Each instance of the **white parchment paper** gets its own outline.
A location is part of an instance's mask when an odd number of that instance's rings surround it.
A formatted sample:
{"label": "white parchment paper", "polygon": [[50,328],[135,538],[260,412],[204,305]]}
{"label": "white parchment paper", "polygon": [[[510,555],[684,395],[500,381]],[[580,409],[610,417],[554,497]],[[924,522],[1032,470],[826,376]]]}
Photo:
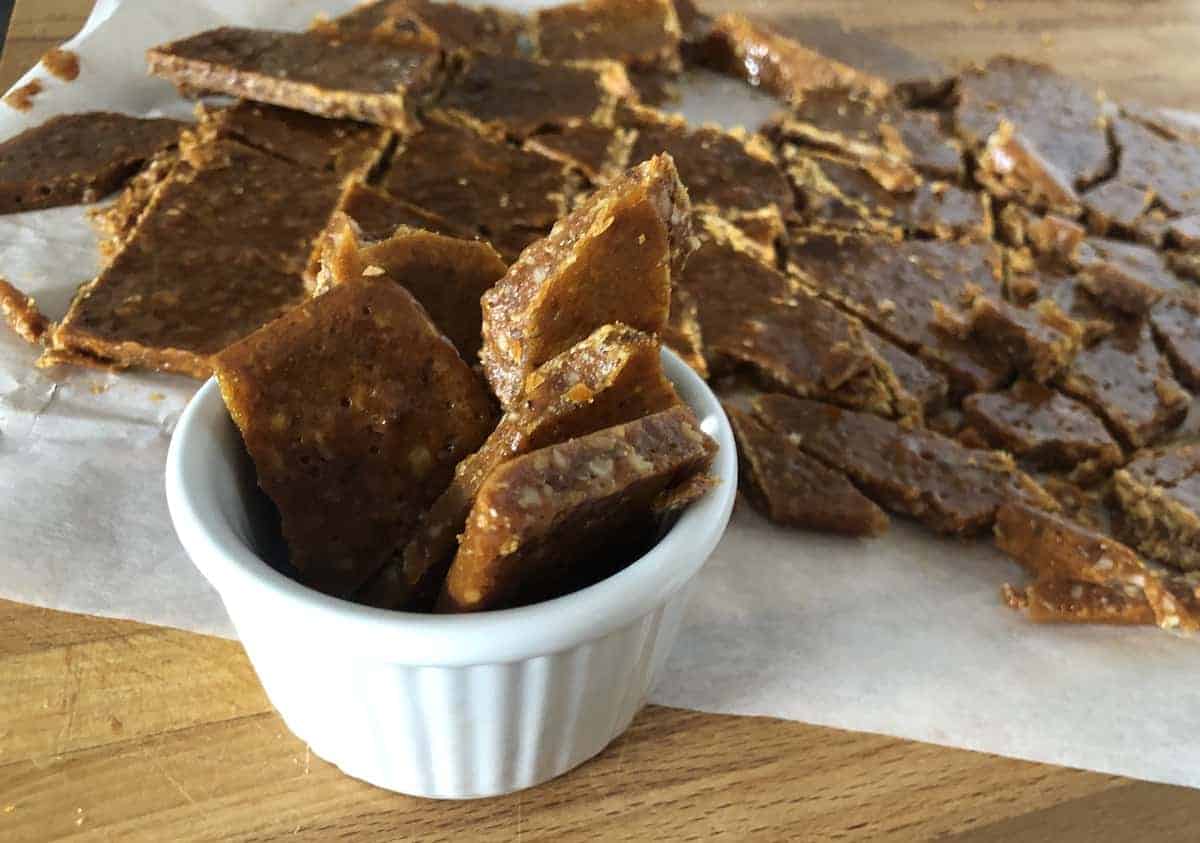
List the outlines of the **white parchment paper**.
{"label": "white parchment paper", "polygon": [[[1031,626],[999,604],[999,585],[1020,578],[1017,568],[987,546],[938,540],[902,523],[882,540],[856,541],[777,529],[743,508],[697,583],[683,634],[652,701],[715,712],[771,715],[1200,787],[1200,685],[1192,673],[1200,663],[1200,643],[1151,630]],[[186,558],[169,523],[161,477],[169,434],[195,383],[173,377],[74,370],[52,379],[32,367],[36,352],[5,329],[0,329],[0,596],[53,608],[127,618],[226,636],[233,634],[219,599]],[[340,12],[349,0],[213,0],[167,4],[153,0],[102,0],[84,32],[69,44],[81,56],[81,77],[67,85],[34,68],[46,88],[28,114],[0,106],[0,139],[60,112],[106,108],[140,114],[190,114],[168,85],[145,76],[142,55],[147,46],[224,23],[300,29],[318,11]],[[79,207],[0,217],[0,273],[35,296],[53,318],[61,315],[77,285],[97,270],[94,237]],[[735,83],[707,80],[691,87],[682,108],[692,118],[751,124],[765,113],[761,104],[730,105]]]}

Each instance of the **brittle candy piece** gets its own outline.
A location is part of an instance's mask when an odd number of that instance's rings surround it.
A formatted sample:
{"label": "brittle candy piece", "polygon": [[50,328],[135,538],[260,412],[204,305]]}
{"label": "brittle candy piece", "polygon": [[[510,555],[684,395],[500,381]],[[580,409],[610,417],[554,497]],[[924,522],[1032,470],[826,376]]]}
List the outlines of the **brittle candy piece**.
{"label": "brittle candy piece", "polygon": [[158,368],[204,378],[210,373],[212,355],[301,303],[306,293],[300,276],[313,242],[332,211],[340,188],[335,175],[305,170],[236,142],[221,140],[184,150],[185,158],[157,190],[127,242],[98,277],[81,288],[64,319],[53,332],[52,348],[115,365]]}
{"label": "brittle candy piece", "polygon": [[1004,382],[1012,368],[1007,363],[986,357],[980,350],[938,328],[933,303],[937,301],[949,306],[962,301],[971,288],[999,296],[1000,250],[985,242],[962,243],[936,240],[908,240],[898,243],[886,238],[839,231],[797,230],[790,233],[788,253],[790,271],[806,286],[835,301],[885,337],[941,369],[949,376],[952,390],[962,393],[989,391]]}
{"label": "brittle candy piece", "polygon": [[1054,214],[1038,215],[1028,209],[1016,204],[1006,204],[1000,211],[997,221],[997,228],[1009,244],[1015,247],[1029,247],[1033,254],[1061,268],[1070,264],[1079,246],[1083,242],[1086,232],[1083,226],[1076,222]]}
{"label": "brittle candy piece", "polygon": [[464,60],[465,64],[448,83],[436,106],[436,114],[485,134],[501,138],[508,136],[523,138],[548,127],[565,126],[583,122],[611,123],[616,102],[631,97],[632,89],[622,65],[610,61],[585,64],[555,64],[513,56],[478,54]]}
{"label": "brittle candy piece", "polygon": [[1162,435],[1179,426],[1187,415],[1190,399],[1173,377],[1168,359],[1155,347],[1149,324],[1144,321],[1121,320],[1115,323],[1113,332],[1097,342],[1080,350],[1072,364],[1056,382],[1060,389],[1089,406],[1102,417],[1127,446],[1136,448],[1151,444]]}
{"label": "brittle candy piece", "polygon": [[837,86],[861,89],[877,96],[886,96],[890,85],[883,79],[829,58],[764,25],[756,23],[740,14],[728,13],[717,17],[704,48],[705,59],[719,71],[742,77],[748,82],[786,100],[796,100],[810,90]]}
{"label": "brittle candy piece", "polygon": [[561,61],[610,59],[633,67],[677,71],[681,69],[680,46],[682,31],[672,0],[582,0],[538,10],[536,17],[537,45],[540,57],[552,61]]}
{"label": "brittle candy piece", "polygon": [[384,275],[403,285],[421,304],[435,324],[452,342],[466,361],[474,362],[481,344],[481,321],[480,298],[508,269],[495,250],[487,243],[444,236],[419,229],[399,227],[386,239],[365,243],[348,217],[337,213],[334,225],[329,231],[322,254],[322,270],[318,279],[318,291],[364,277]]}
{"label": "brittle candy piece", "polygon": [[[1200,181],[1200,147],[1194,139],[1174,139],[1135,120],[1118,117],[1112,120],[1113,139],[1121,153],[1117,162],[1117,169],[1106,185],[1121,185],[1108,190],[1121,190],[1131,205],[1115,222],[1128,233],[1138,234],[1142,226],[1142,217],[1152,204],[1163,209],[1172,215],[1183,215],[1200,212],[1200,197],[1195,188]],[[1143,207],[1135,210],[1133,206],[1140,195]]]}
{"label": "brittle candy piece", "polygon": [[1200,301],[1193,297],[1171,296],[1154,306],[1150,313],[1150,324],[1159,346],[1169,358],[1176,376],[1181,382],[1194,391],[1200,388]]}
{"label": "brittle candy piece", "polygon": [[1084,328],[1072,319],[1051,299],[1043,299],[1026,308],[986,295],[975,295],[966,314],[951,310],[939,302],[935,304],[935,319],[943,329],[988,350],[1001,359],[1011,362],[1020,373],[1040,383],[1048,381],[1068,367],[1082,346]]}
{"label": "brittle candy piece", "polygon": [[725,409],[737,441],[739,461],[739,476],[743,489],[756,508],[776,523],[854,536],[878,536],[890,525],[887,515],[856,488],[843,473],[831,469],[803,452],[790,442],[786,434],[768,428],[748,413],[727,405]]}
{"label": "brittle candy piece", "polygon": [[580,123],[530,137],[524,143],[525,148],[560,162],[578,171],[590,182],[595,185],[609,181],[626,168],[633,137],[631,130],[606,126],[593,123]]}
{"label": "brittle candy piece", "polygon": [[506,54],[517,54],[523,51],[522,42],[528,40],[527,24],[521,16],[490,6],[478,7],[432,0],[377,0],[360,4],[349,12],[330,20],[320,20],[314,23],[314,30],[349,38],[391,38],[403,41],[431,37],[446,50],[466,50]]}
{"label": "brittle candy piece", "polygon": [[1105,129],[1106,121],[1097,95],[1044,65],[1001,55],[989,61],[985,67],[969,71],[960,76],[955,119],[960,136],[981,159],[976,177],[1001,198],[1015,197],[1031,207],[1045,208],[1074,217],[1080,212],[1077,191],[1100,179],[1110,167],[1110,153]]}
{"label": "brittle candy piece", "polygon": [[691,251],[691,215],[687,196],[669,156],[655,156],[598,191],[555,226],[549,236],[527,249],[498,284],[483,296],[483,347],[480,357],[492,388],[506,408],[519,398],[527,375],[548,359],[566,349],[601,325],[620,322],[650,333],[659,333],[668,322],[671,279]]}
{"label": "brittle candy piece", "polygon": [[779,209],[773,206],[749,211],[725,211],[724,218],[739,230],[748,242],[763,249],[763,260],[773,265],[776,263],[775,247],[786,233],[786,226],[783,215]]}
{"label": "brittle candy piece", "polygon": [[660,335],[664,345],[674,352],[701,377],[707,379],[710,373],[704,353],[703,334],[699,318],[699,308],[695,297],[685,288],[676,285],[672,288],[670,309],[667,323]]}
{"label": "brittle candy piece", "polygon": [[793,196],[785,174],[774,162],[769,146],[761,136],[707,126],[692,129],[681,119],[646,119],[643,112],[631,112],[635,116],[630,121],[637,132],[629,159],[632,165],[664,152],[671,154],[694,205],[712,207],[724,212],[750,211],[771,207],[789,215],[793,206]]}
{"label": "brittle candy piece", "polygon": [[1114,489],[1123,514],[1122,535],[1137,549],[1151,559],[1187,570],[1200,569],[1200,446],[1184,445],[1151,450],[1140,455],[1114,475]]}
{"label": "brittle candy piece", "polygon": [[89,112],[58,116],[0,143],[0,215],[56,206],[96,201],[118,188],[155,154],[177,142],[183,123],[167,119],[144,119],[111,112]]}
{"label": "brittle candy piece", "polygon": [[215,364],[222,394],[256,468],[260,485],[278,507],[291,561],[305,584],[334,595],[349,594],[385,562],[388,553],[411,535],[420,514],[449,484],[457,460],[483,443],[495,420],[485,387],[436,328],[416,300],[398,284],[364,281],[343,284],[307,303],[220,354]]}
{"label": "brittle candy piece", "polygon": [[806,151],[791,154],[788,174],[796,191],[799,214],[806,224],[817,224],[840,228],[872,230],[881,233],[926,234],[941,238],[990,238],[992,226],[989,200],[986,194],[970,192],[944,182],[920,181],[910,188],[893,191],[886,188],[867,170],[850,160],[815,151]]}
{"label": "brittle candy piece", "polygon": [[937,532],[959,535],[975,535],[991,527],[1000,505],[1020,500],[1042,508],[1054,508],[1054,501],[1033,480],[1016,468],[1010,456],[1001,452],[968,449],[957,442],[925,429],[913,428],[873,415],[841,409],[826,404],[779,395],[765,395],[754,400],[755,414],[769,427],[786,434],[797,447],[829,466],[845,473],[868,497],[888,509],[914,517]]}
{"label": "brittle candy piece", "polygon": [[1109,496],[1108,491],[1110,484],[1085,488],[1059,476],[1053,475],[1045,475],[1037,478],[1039,482],[1060,506],[1063,517],[1103,534],[1112,535],[1113,519],[1113,511],[1108,501]]}
{"label": "brittle candy piece", "polygon": [[[903,103],[941,108],[953,85],[953,70],[941,61],[914,53],[867,31],[848,25],[844,18],[791,14],[777,18],[776,26],[779,32],[820,55],[848,66],[870,78],[878,78],[888,85]],[[822,85],[805,91],[806,95],[832,86]],[[871,85],[874,95],[881,95],[881,87]],[[851,89],[863,89],[863,85],[850,85]]]}
{"label": "brittle candy piece", "polygon": [[1094,237],[1086,239],[1073,253],[1073,263],[1078,268],[1079,284],[1105,306],[1135,316],[1144,316],[1165,294],[1182,293],[1196,295],[1195,287],[1182,281],[1171,272],[1161,254],[1149,247]]}
{"label": "brittle candy piece", "polygon": [[542,593],[542,580],[553,580],[603,563],[606,546],[651,527],[655,519],[655,498],[707,468],[717,447],[699,428],[691,411],[681,405],[644,418],[544,448],[506,462],[492,472],[481,486],[439,600],[438,611],[459,612],[502,608],[523,603],[530,592]]}
{"label": "brittle candy piece", "polygon": [[1036,623],[1091,623],[1117,625],[1150,625],[1155,623],[1154,613],[1144,594],[1131,587],[1116,587],[1063,580],[1039,580],[1029,585],[1018,595],[1007,585],[1004,598],[1011,608],[1027,610],[1028,619]]}
{"label": "brittle candy piece", "polygon": [[42,314],[33,298],[24,294],[4,278],[0,276],[0,313],[16,333],[28,342],[36,344],[40,342],[50,325],[49,320]]}
{"label": "brittle candy piece", "polygon": [[1089,474],[1104,476],[1123,459],[1122,451],[1100,420],[1084,405],[1033,381],[1021,380],[1004,392],[975,394],[965,399],[963,405],[967,421],[994,447],[1008,451],[1033,466],[1040,468],[1072,469],[1088,464]]}
{"label": "brittle candy piece", "polygon": [[506,260],[511,262],[528,243],[544,234],[567,211],[568,178],[561,164],[536,153],[486,138],[465,128],[430,121],[423,130],[401,141],[381,186],[390,194],[457,224],[467,227],[489,239]]}
{"label": "brittle candy piece", "polygon": [[419,39],[402,42],[380,39],[349,40],[319,32],[296,33],[223,26],[150,49],[146,55],[150,72],[184,88],[242,97],[331,118],[347,118],[382,125],[404,132],[415,128],[414,109],[435,88],[442,58],[437,47]]}
{"label": "brittle candy piece", "polygon": [[89,210],[88,214],[90,221],[101,237],[98,250],[103,258],[109,259],[124,245],[158,188],[169,179],[180,159],[179,150],[175,147],[168,147],[155,154],[136,175],[131,178],[115,200],[108,204]]}
{"label": "brittle candy piece", "polygon": [[923,175],[953,183],[958,181],[963,175],[962,151],[957,141],[942,130],[938,113],[904,108],[898,99],[873,97],[862,91],[841,87],[809,90],[785,112],[774,117],[766,132],[786,148],[796,144],[815,147],[840,154],[860,162],[888,161],[897,166],[908,167]]}
{"label": "brittle candy piece", "polygon": [[1084,193],[1081,200],[1089,229],[1098,234],[1111,236],[1136,235],[1143,217],[1152,207],[1154,197],[1151,192],[1118,180],[1107,180],[1095,186]]}
{"label": "brittle candy piece", "polygon": [[1130,548],[1110,537],[1056,514],[1018,502],[1002,505],[996,515],[994,534],[997,547],[1020,564],[1036,578],[1087,582],[1099,585],[1129,584],[1139,589],[1146,588],[1154,578],[1140,558]]}
{"label": "brittle candy piece", "polygon": [[391,135],[379,127],[347,120],[329,120],[300,111],[249,101],[242,101],[228,108],[210,109],[201,108],[201,130],[213,137],[234,139],[302,166],[363,179],[378,164]]}
{"label": "brittle candy piece", "polygon": [[667,409],[680,401],[663,373],[658,342],[650,336],[622,325],[607,325],[540,367],[530,378],[530,384],[521,401],[506,414],[482,446],[458,465],[452,483],[423,515],[411,539],[379,574],[356,596],[360,601],[387,608],[421,607],[432,602],[451,561],[468,514],[483,481],[498,465],[522,454]]}
{"label": "brittle candy piece", "polygon": [[894,410],[897,416],[920,419],[937,413],[942,409],[949,391],[948,379],[930,367],[925,361],[909,353],[894,343],[868,330],[865,334],[868,343],[890,368],[889,389],[893,395]]}
{"label": "brittle candy piece", "polygon": [[346,184],[336,208],[356,223],[364,240],[380,240],[390,236],[399,226],[422,229],[438,234],[469,239],[475,235],[474,230],[379,190],[356,181]]}
{"label": "brittle candy piece", "polygon": [[737,370],[746,371],[767,387],[806,397],[817,397],[887,415],[896,415],[895,377],[858,321],[809,293],[797,290],[787,277],[759,259],[754,246],[747,243],[731,225],[710,214],[699,215],[700,246],[687,262],[678,285],[696,298],[705,356],[711,372],[719,375]]}
{"label": "brittle candy piece", "polygon": [[[1167,575],[1148,568],[1132,549],[1108,536],[1055,514],[1020,504],[1006,504],[997,513],[995,533],[996,546],[1032,573],[1039,583],[1058,582],[1089,585],[1110,589],[1130,600],[1144,600],[1152,614],[1151,621],[1164,628],[1197,628],[1196,601],[1190,590],[1178,575]],[[1071,589],[1071,596],[1078,601],[1081,589]]]}

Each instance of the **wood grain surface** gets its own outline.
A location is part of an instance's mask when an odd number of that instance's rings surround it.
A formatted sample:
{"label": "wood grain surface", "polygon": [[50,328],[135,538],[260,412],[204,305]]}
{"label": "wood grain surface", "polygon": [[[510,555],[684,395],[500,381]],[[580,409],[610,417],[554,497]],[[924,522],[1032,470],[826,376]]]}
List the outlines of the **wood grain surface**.
{"label": "wood grain surface", "polygon": [[[161,628],[53,612],[0,600],[0,840],[334,840],[851,840],[1054,841],[1195,840],[1200,792],[893,739],[762,718],[734,718],[649,706],[626,734],[597,758],[548,785],[508,797],[464,803],[433,802],[400,796],[355,781],[309,753],[272,711],[239,644]],[[802,25],[808,16],[832,16],[914,50],[948,61],[978,60],[998,51],[1050,59],[1074,75],[1099,81],[1113,96],[1189,108],[1200,107],[1200,4],[1185,2],[971,2],[960,0],[898,2],[765,0],[754,4],[723,2],[713,8],[749,8],[785,27]],[[89,0],[18,0],[0,70],[0,90],[7,87],[45,51],[79,29]]]}

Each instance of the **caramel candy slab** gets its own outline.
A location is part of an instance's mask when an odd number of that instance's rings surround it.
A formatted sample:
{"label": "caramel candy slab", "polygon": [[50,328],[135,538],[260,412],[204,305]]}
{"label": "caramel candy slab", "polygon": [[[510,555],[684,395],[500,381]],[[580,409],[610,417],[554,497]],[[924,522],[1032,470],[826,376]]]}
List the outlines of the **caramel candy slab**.
{"label": "caramel candy slab", "polygon": [[811,90],[832,87],[846,87],[864,90],[875,96],[885,96],[889,91],[888,83],[883,79],[832,59],[740,14],[726,13],[716,19],[704,48],[705,59],[717,70],[745,79],[748,83],[788,101],[798,99]]}
{"label": "caramel candy slab", "polygon": [[664,152],[671,155],[695,206],[710,206],[725,212],[741,212],[773,207],[785,215],[790,214],[794,202],[791,188],[784,173],[773,161],[769,146],[761,136],[724,131],[714,127],[689,128],[681,119],[650,121],[635,118],[636,136],[628,159],[632,165]]}
{"label": "caramel candy slab", "polygon": [[1159,346],[1169,358],[1176,376],[1180,381],[1193,391],[1200,390],[1200,300],[1190,297],[1170,297],[1154,306],[1150,314],[1150,324]]}
{"label": "caramel candy slab", "polygon": [[180,131],[186,124],[174,120],[138,118],[111,112],[89,112],[58,116],[0,143],[0,215],[70,204],[94,202],[117,189],[146,162],[162,150],[176,144]]}
{"label": "caramel candy slab", "polygon": [[962,337],[988,350],[1000,359],[1010,361],[1020,373],[1040,383],[1047,382],[1068,367],[1082,346],[1084,328],[1072,319],[1051,299],[1043,299],[1028,307],[1017,306],[998,298],[979,294],[974,298],[968,311],[960,317],[939,303],[936,309],[936,317],[943,329],[961,332]]}
{"label": "caramel candy slab", "polygon": [[1100,179],[1110,167],[1110,152],[1105,130],[1106,120],[1097,94],[1054,72],[1049,66],[1001,55],[989,61],[986,66],[966,72],[960,77],[954,117],[959,136],[982,157],[979,178],[1003,199],[1012,196],[1033,207],[1045,207],[1073,218],[1079,211],[1077,191]]}
{"label": "caramel candy slab", "polygon": [[522,454],[661,411],[680,403],[677,394],[663,373],[658,342],[652,337],[622,325],[607,325],[540,367],[530,378],[530,385],[520,402],[504,416],[482,446],[458,465],[452,483],[422,516],[417,530],[402,550],[357,596],[360,601],[387,608],[413,608],[431,604],[450,564],[468,514],[483,481],[498,465]]}
{"label": "caramel candy slab", "polygon": [[525,593],[544,591],[540,581],[557,579],[564,574],[603,563],[604,547],[652,526],[655,498],[708,468],[717,447],[699,428],[692,411],[680,406],[641,419],[544,448],[506,462],[494,470],[481,486],[439,600],[439,612],[479,611],[521,604]]}
{"label": "caramel candy slab", "polygon": [[710,374],[706,359],[704,355],[703,335],[699,317],[699,308],[695,297],[686,289],[677,285],[671,291],[671,301],[667,324],[661,333],[663,344],[672,350],[701,377],[707,379]]}
{"label": "caramel candy slab", "polygon": [[323,289],[362,278],[383,275],[403,285],[422,305],[434,323],[452,342],[466,361],[474,362],[482,342],[480,298],[506,271],[507,267],[495,250],[487,243],[444,236],[419,229],[400,227],[388,239],[363,243],[349,218],[341,216],[339,230],[331,231],[325,243],[319,287]]}
{"label": "caramel candy slab", "polygon": [[884,359],[874,351],[861,324],[811,293],[799,292],[789,302],[743,316],[738,320],[704,332],[706,353],[714,372],[745,371],[766,388],[806,398],[818,398],[885,416],[900,415],[893,389],[894,376]]}
{"label": "caramel candy slab", "polygon": [[364,240],[383,240],[401,227],[421,229],[443,235],[469,239],[475,236],[475,232],[469,228],[365,184],[354,181],[346,185],[339,200],[337,209],[355,222]]}
{"label": "caramel candy slab", "polygon": [[36,344],[41,342],[43,336],[50,326],[49,320],[42,314],[33,298],[26,295],[4,278],[0,276],[0,313],[16,333],[28,342]]}
{"label": "caramel candy slab", "polygon": [[942,130],[938,113],[905,108],[895,97],[878,98],[856,89],[837,87],[811,90],[770,122],[767,133],[787,150],[796,146],[816,148],[839,154],[860,162],[885,161],[899,167],[908,167],[921,175],[956,184],[963,176],[962,150],[957,141]]}
{"label": "caramel candy slab", "polygon": [[1004,383],[1011,369],[1006,363],[988,358],[979,350],[940,329],[936,323],[934,301],[950,307],[962,302],[971,290],[999,296],[1000,251],[990,243],[962,243],[934,240],[908,240],[897,243],[888,238],[838,231],[799,229],[790,232],[788,251],[789,269],[801,283],[861,318],[870,328],[948,374],[952,390],[962,393],[988,391]]}
{"label": "caramel candy slab", "polygon": [[1109,503],[1109,491],[1110,483],[1085,488],[1057,475],[1038,475],[1037,480],[1059,505],[1063,516],[1081,525],[1104,535],[1113,535],[1113,510]]}
{"label": "caramel candy slab", "polygon": [[1122,461],[1123,455],[1120,447],[1098,418],[1084,405],[1033,381],[1021,380],[1004,392],[978,394],[967,397],[962,404],[966,419],[993,447],[1008,451],[1033,467],[1051,469],[1071,469],[1089,462],[1096,473],[1102,475]]}
{"label": "caramel candy slab", "polygon": [[1071,365],[1057,380],[1057,384],[1064,392],[1086,404],[1102,417],[1127,446],[1135,448],[1147,445],[1179,426],[1187,415],[1190,399],[1173,377],[1168,359],[1155,346],[1149,324],[1144,321],[1123,320],[1115,324],[1113,333],[1080,351]]}
{"label": "caramel candy slab", "polygon": [[1079,283],[1104,306],[1134,316],[1144,316],[1164,295],[1177,294],[1200,297],[1200,293],[1194,286],[1179,279],[1170,269],[1160,253],[1148,247],[1107,239],[1093,237],[1085,240],[1073,253],[1073,263],[1078,269]]}
{"label": "caramel candy slab", "polygon": [[1155,624],[1155,615],[1144,594],[1132,587],[1113,587],[1091,583],[1062,580],[1039,580],[1027,586],[1018,598],[1006,592],[1006,599],[1013,609],[1026,609],[1029,620],[1036,623],[1079,623],[1136,626]]}
{"label": "caramel candy slab", "polygon": [[[1164,574],[1151,569],[1128,547],[1108,536],[1054,514],[1021,504],[1003,506],[997,514],[995,536],[997,547],[1031,572],[1039,583],[1058,582],[1078,583],[1110,589],[1129,600],[1144,600],[1151,612],[1151,621],[1164,628],[1197,628],[1196,601],[1193,591],[1181,577]],[[1074,599],[1080,599],[1080,589],[1072,589]]]}
{"label": "caramel candy slab", "polygon": [[805,224],[873,231],[885,234],[926,234],[941,238],[990,238],[992,226],[989,201],[986,194],[969,192],[948,183],[921,181],[910,189],[889,191],[868,171],[850,160],[814,151],[791,154],[788,174],[796,193],[800,218]]}
{"label": "caramel candy slab", "polygon": [[782,395],[766,395],[754,400],[755,415],[768,427],[786,434],[797,447],[826,465],[843,472],[871,499],[888,509],[911,516],[937,532],[958,535],[976,535],[992,526],[997,509],[1006,502],[1023,501],[1039,507],[1054,508],[1053,499],[1014,465],[1011,458],[1002,452],[967,449],[957,442],[927,430],[905,426],[876,416]]}
{"label": "caramel candy slab", "polygon": [[885,532],[889,524],[888,516],[856,488],[843,473],[832,470],[795,447],[784,434],[768,428],[748,413],[727,405],[725,409],[736,438],[739,458],[739,475],[743,489],[755,507],[775,523],[854,536],[876,536]]}
{"label": "caramel candy slab", "polygon": [[432,38],[444,49],[450,51],[465,50],[504,54],[519,54],[527,50],[530,37],[527,24],[521,16],[490,6],[471,6],[438,0],[378,0],[362,3],[344,15],[314,23],[314,29],[346,38],[393,38],[401,41]]}
{"label": "caramel candy slab", "polygon": [[[1111,122],[1114,140],[1121,151],[1116,172],[1108,184],[1119,184],[1129,197],[1143,196],[1143,212],[1153,203],[1173,215],[1184,215],[1200,211],[1200,197],[1195,188],[1200,181],[1200,147],[1195,140],[1173,139],[1134,120],[1118,117]],[[1138,229],[1140,212],[1118,221],[1125,230]]]}
{"label": "caramel candy slab", "polygon": [[415,128],[414,109],[434,90],[440,73],[441,57],[437,47],[416,39],[402,43],[380,39],[346,39],[317,32],[295,33],[224,26],[150,49],[147,54],[149,71],[181,87],[241,97],[327,117],[359,120],[406,132]]}
{"label": "caramel candy slab", "polygon": [[547,157],[478,135],[466,128],[430,121],[423,130],[401,141],[381,185],[391,195],[476,232],[489,239],[507,261],[512,261],[527,244],[549,231],[554,222],[566,213],[569,190],[568,178],[563,166]]}
{"label": "caramel candy slab", "polygon": [[314,240],[332,211],[340,189],[335,175],[306,170],[235,142],[222,140],[185,150],[185,157],[156,192],[124,246],[94,280],[83,286],[52,336],[52,349],[93,357],[119,367],[151,367],[205,378],[211,371],[211,356],[299,304],[307,294],[300,276]]}
{"label": "caramel candy slab", "polygon": [[302,166],[346,176],[364,178],[378,164],[391,137],[387,131],[376,126],[345,120],[329,120],[300,111],[248,101],[243,101],[227,108],[201,110],[201,129],[217,137],[234,139]]}
{"label": "caramel candy slab", "polygon": [[691,217],[687,190],[682,185],[669,156],[655,156],[598,191],[554,226],[549,236],[525,250],[503,278],[483,296],[483,349],[479,355],[492,388],[503,405],[509,407],[519,396],[529,373],[603,324],[620,322],[652,334],[662,331],[668,320],[672,276],[691,251]]}
{"label": "caramel candy slab", "polygon": [[532,136],[525,141],[524,148],[560,162],[579,172],[593,185],[603,184],[615,177],[627,167],[633,135],[630,130],[590,123],[578,123],[553,131]]}
{"label": "caramel candy slab", "polygon": [[449,484],[457,461],[483,443],[495,420],[485,387],[436,328],[416,300],[398,285],[374,281],[346,283],[307,303],[219,355],[215,367],[222,394],[256,468],[260,486],[278,506],[291,561],[307,585],[334,595],[348,595],[385,562],[388,553],[409,538],[420,514]]}
{"label": "caramel candy slab", "polygon": [[909,353],[894,343],[868,330],[865,334],[868,344],[890,368],[889,387],[893,397],[895,415],[902,418],[906,417],[919,419],[934,415],[944,407],[949,390],[948,378],[932,368],[923,360]]}
{"label": "caramel candy slab", "polygon": [[615,62],[596,62],[588,64],[555,64],[513,56],[478,54],[464,60],[466,64],[450,80],[436,106],[436,113],[444,119],[459,122],[480,132],[500,138],[507,136],[523,138],[548,127],[565,126],[583,122],[611,123],[616,102],[631,96],[632,89],[623,67]]}
{"label": "caramel candy slab", "polygon": [[680,46],[682,31],[672,0],[582,0],[582,2],[566,3],[539,10],[536,15],[537,50],[542,58],[555,62],[610,59],[632,67],[677,71],[681,69]]}
{"label": "caramel candy slab", "polygon": [[1140,455],[1114,475],[1114,489],[1123,515],[1121,532],[1129,542],[1150,559],[1186,570],[1200,570],[1200,446],[1184,445],[1148,451]]}
{"label": "caramel candy slab", "polygon": [[180,159],[179,150],[175,147],[167,147],[150,158],[143,168],[128,181],[115,200],[106,205],[91,209],[88,213],[89,219],[101,238],[97,248],[103,258],[109,259],[123,246],[159,187],[169,179]]}

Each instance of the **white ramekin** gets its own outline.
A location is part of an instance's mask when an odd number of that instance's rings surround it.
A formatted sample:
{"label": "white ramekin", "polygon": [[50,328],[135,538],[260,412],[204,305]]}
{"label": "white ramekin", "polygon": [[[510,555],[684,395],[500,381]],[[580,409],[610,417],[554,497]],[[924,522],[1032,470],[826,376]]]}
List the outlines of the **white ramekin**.
{"label": "white ramekin", "polygon": [[364,607],[318,593],[277,572],[255,553],[255,520],[249,510],[255,475],[213,379],[203,386],[185,410],[171,441],[166,470],[166,493],[175,530],[194,564],[217,589],[267,693],[289,728],[317,753],[352,776],[395,791],[434,798],[464,798],[496,795],[532,786],[568,771],[599,752],[626,728],[644,700],[677,636],[688,586],[715,547],[729,519],[736,490],[736,452],[729,424],[712,392],[678,357],[664,350],[666,373],[721,447],[713,468],[720,483],[687,511],[655,547],[620,573],[574,594],[525,608],[456,616],[419,615]]}

